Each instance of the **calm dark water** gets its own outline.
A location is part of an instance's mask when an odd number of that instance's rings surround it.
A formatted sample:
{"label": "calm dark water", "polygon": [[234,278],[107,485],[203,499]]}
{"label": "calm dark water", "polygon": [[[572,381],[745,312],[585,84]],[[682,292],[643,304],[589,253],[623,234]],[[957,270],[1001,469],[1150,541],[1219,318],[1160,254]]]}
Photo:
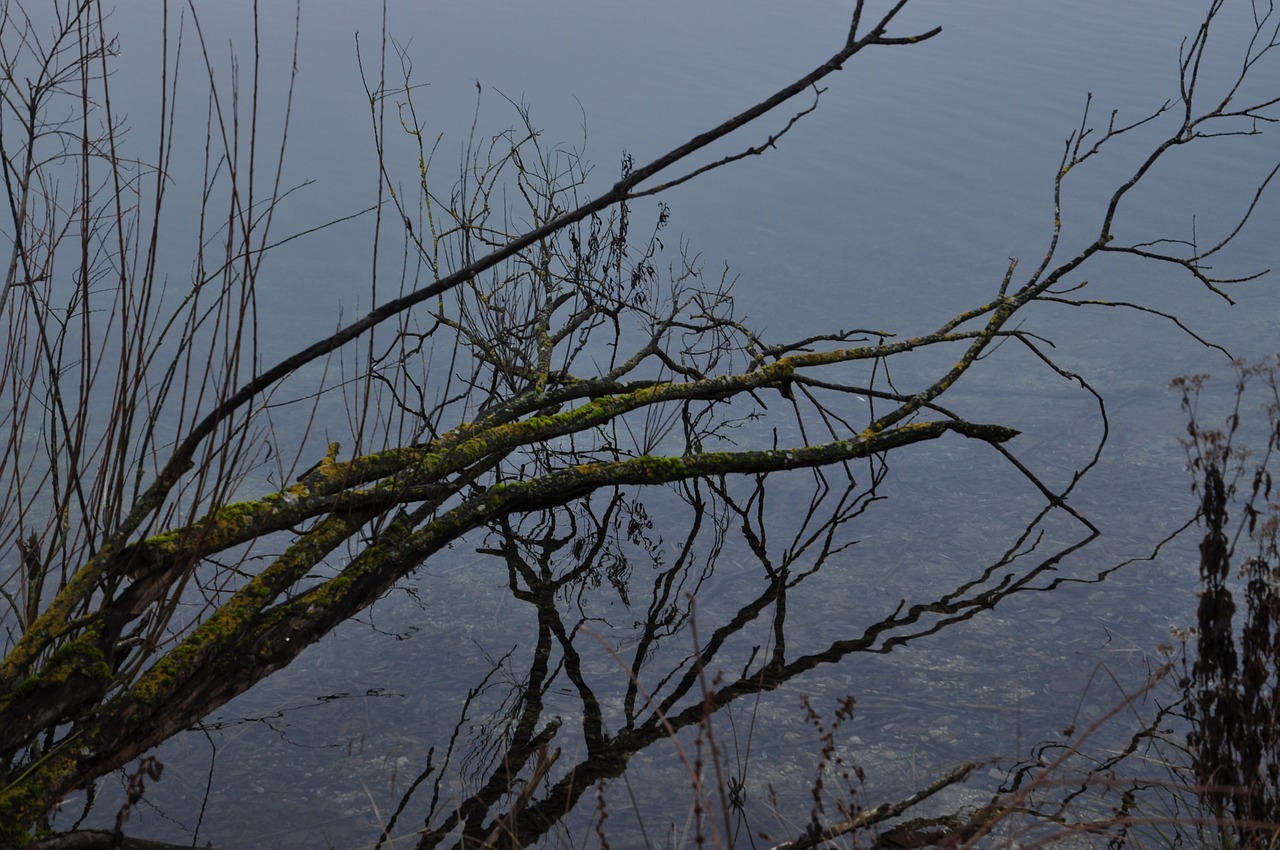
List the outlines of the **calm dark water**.
{"label": "calm dark water", "polygon": [[[764,818],[771,784],[782,807],[770,829],[781,840],[806,817],[816,738],[798,703],[803,693],[827,716],[841,695],[856,694],[859,709],[839,741],[867,770],[867,802],[903,795],[962,759],[1023,756],[1035,741],[1120,699],[1115,683],[1140,683],[1170,628],[1192,621],[1194,577],[1190,540],[1098,582],[1014,595],[990,611],[882,653],[886,639],[920,632],[953,615],[931,612],[855,647],[869,629],[909,605],[937,601],[1004,557],[1039,507],[1025,481],[990,452],[954,439],[897,454],[868,510],[835,538],[858,543],[823,558],[800,545],[814,482],[798,474],[773,482],[761,520],[776,560],[795,554],[788,591],[784,629],[765,566],[741,540],[742,519],[727,515],[722,547],[704,531],[675,580],[674,603],[696,589],[699,642],[728,629],[708,676],[732,678],[786,634],[785,656],[802,668],[775,689],[734,702],[715,727],[726,760],[748,780],[748,808]],[[943,25],[943,35],[917,46],[871,51],[828,82],[819,107],[773,151],[671,192],[672,226],[712,268],[730,264],[742,312],[779,338],[853,325],[917,332],[992,294],[1011,256],[1033,266],[1050,235],[1052,174],[1090,91],[1099,115],[1140,116],[1176,93],[1178,43],[1198,22],[1195,2],[914,2],[899,24],[903,33]],[[558,627],[576,633],[571,660],[557,647],[545,679],[534,673],[539,609],[509,592],[507,566],[472,539],[423,567],[406,586],[283,671],[158,753],[169,768],[135,821],[147,835],[232,847],[370,846],[408,793],[397,833],[420,829],[434,792],[437,824],[502,763],[499,735],[528,705],[526,687],[539,684],[538,729],[559,718],[557,778],[590,753],[583,739],[584,694],[598,701],[606,730],[628,729],[627,677],[607,646],[629,659],[642,642],[658,569],[643,562],[645,542],[671,565],[692,519],[688,507],[668,493],[641,496],[653,527],[644,540],[619,544],[634,566],[625,587],[586,577],[551,594]],[[391,3],[386,29],[412,63],[415,97],[449,172],[477,107],[481,133],[501,131],[516,121],[509,99],[527,105],[548,142],[582,145],[597,167],[588,187],[608,186],[624,150],[642,162],[807,70],[837,48],[848,12],[834,2],[556,3],[468,2]],[[1062,309],[1029,311],[1027,322],[1059,343],[1058,362],[1088,378],[1110,401],[1111,437],[1103,461],[1078,488],[1071,503],[1099,524],[1104,536],[1033,580],[1089,579],[1128,558],[1142,557],[1194,511],[1177,441],[1183,425],[1167,380],[1192,370],[1226,371],[1226,361],[1150,314]],[[305,229],[369,206],[378,179],[355,45],[371,69],[380,48],[383,8],[374,3],[303,2],[297,84],[285,169],[286,182],[315,181],[282,207],[277,232]],[[1051,484],[1062,486],[1090,455],[1100,427],[1090,398],[1008,346],[957,387],[956,408],[1025,430],[1016,451]],[[281,355],[369,306],[369,217],[286,246],[269,265],[259,304],[264,316],[288,316],[288,328],[266,342]],[[1120,234],[1184,235],[1240,208],[1280,149],[1266,140],[1231,140],[1169,168],[1129,208]],[[1280,314],[1271,282],[1239,290],[1235,309],[1164,267],[1114,262],[1087,272],[1098,297],[1135,301],[1186,317],[1196,331],[1251,359],[1277,349]],[[662,840],[682,843],[689,777],[668,741],[642,749],[608,796],[615,847]],[[125,54],[119,75],[139,135],[147,130],[154,20],[127,6],[117,11]],[[1135,162],[1136,144],[1077,177],[1063,208],[1068,243],[1088,233],[1100,199]],[[295,16],[283,3],[262,11],[265,123],[280,119]],[[1270,198],[1222,265],[1243,272],[1276,265],[1277,202]],[[245,52],[246,6],[195,3],[214,65],[226,75],[229,41]],[[639,681],[662,694],[675,690],[695,641],[686,627],[653,644]],[[1051,518],[1037,546],[981,586],[1017,580],[1081,536],[1079,527]],[[589,793],[550,843],[591,844]],[[983,772],[943,803],[975,802],[999,780]],[[415,163],[406,150],[389,150],[391,169],[412,185]],[[1225,28],[1218,47],[1227,66],[1241,48],[1239,29]],[[202,140],[204,103],[191,103],[185,131]],[[781,115],[723,148],[727,152],[786,122]],[[191,247],[175,240],[171,262],[180,276]],[[1274,62],[1258,85],[1280,88]],[[697,703],[695,686],[670,711]],[[815,514],[829,517],[837,491]],[[184,50],[196,53],[189,20]]]}

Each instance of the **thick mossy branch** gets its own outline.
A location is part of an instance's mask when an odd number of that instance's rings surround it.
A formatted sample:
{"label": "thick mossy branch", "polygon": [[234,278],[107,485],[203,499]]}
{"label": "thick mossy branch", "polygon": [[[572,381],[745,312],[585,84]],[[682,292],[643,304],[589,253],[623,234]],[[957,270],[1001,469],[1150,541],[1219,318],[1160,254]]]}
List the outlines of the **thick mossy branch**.
{"label": "thick mossy branch", "polygon": [[[726,474],[771,472],[824,466],[938,438],[950,431],[996,444],[1013,438],[1018,432],[1002,426],[948,420],[908,424],[891,430],[815,446],[763,451],[715,452],[674,457],[645,456],[613,462],[586,463],[527,480],[501,483],[468,497],[461,504],[415,529],[409,515],[403,514],[334,577],[284,603],[274,604],[280,594],[364,525],[370,515],[333,516],[300,539],[153,666],[119,700],[81,727],[87,738],[115,742],[101,749],[78,746],[66,754],[86,778],[124,763],[245,690],[270,673],[286,665],[323,634],[367,606],[417,566],[462,535],[497,518],[564,503],[604,487],[627,484],[648,485]],[[135,743],[121,748],[121,739]]]}
{"label": "thick mossy branch", "polygon": [[[133,686],[89,717],[76,718],[75,733],[49,752],[63,760],[57,763],[72,766],[76,781],[85,780],[122,765],[205,715],[209,705],[218,706],[247,689],[253,682],[242,675],[246,666],[255,670],[258,678],[267,673],[258,665],[241,663],[242,646],[254,639],[269,621],[265,613],[281,591],[297,582],[367,522],[368,517],[332,517],[291,545],[285,554],[249,582],[146,671]],[[26,720],[0,726],[0,746],[10,747],[32,733],[31,724],[38,721],[48,726],[48,718],[30,716],[31,704],[19,697],[29,692],[39,709],[47,695],[38,684],[56,675],[67,652],[59,650],[51,664],[5,699],[3,705],[19,718],[27,710]],[[65,690],[76,687],[84,691],[82,698],[63,692],[55,702],[61,718],[72,707],[103,697],[111,676],[98,655],[98,676],[91,678],[80,675],[57,683]],[[85,744],[103,741],[102,748]]]}
{"label": "thick mossy branch", "polygon": [[[163,565],[178,559],[214,553],[327,513],[385,508],[395,504],[428,500],[457,490],[446,480],[494,457],[505,457],[516,449],[591,430],[641,408],[686,401],[711,401],[743,395],[759,389],[782,388],[799,369],[877,358],[938,343],[970,340],[976,333],[940,333],[896,343],[789,355],[750,372],[686,382],[623,384],[607,381],[580,380],[556,391],[538,394],[519,407],[536,410],[588,398],[587,403],[548,415],[510,421],[510,410],[461,425],[428,444],[391,449],[336,463],[331,455],[293,486],[258,500],[227,505],[187,528],[170,531],[129,547],[121,558],[137,570],[136,560]],[[956,431],[973,426],[954,422]]]}
{"label": "thick mossy branch", "polygon": [[[290,657],[297,651],[296,643],[304,643],[360,610],[427,558],[467,532],[500,517],[563,504],[598,489],[618,485],[651,485],[710,476],[813,468],[877,454],[914,443],[935,439],[950,431],[996,444],[1013,438],[1018,432],[1006,427],[947,420],[911,424],[877,434],[808,447],[764,451],[714,452],[676,457],[645,456],[613,462],[586,463],[530,479],[502,483],[470,496],[460,505],[429,521],[408,535],[398,531],[365,549],[336,577],[271,610],[273,639],[260,641],[255,652],[265,661],[280,653]],[[283,663],[283,658],[268,663]]]}
{"label": "thick mossy branch", "polygon": [[[969,332],[944,331],[887,344],[792,354],[744,373],[684,382],[619,383],[605,380],[581,380],[453,429],[427,444],[389,449],[338,462],[333,445],[324,460],[289,488],[257,499],[219,507],[194,524],[161,533],[117,551],[106,548],[82,568],[0,664],[0,683],[12,687],[30,669],[44,649],[72,632],[76,618],[70,615],[88,600],[104,578],[126,574],[138,578],[160,574],[275,532],[291,529],[306,521],[332,513],[360,513],[385,510],[397,504],[445,500],[471,479],[465,473],[478,465],[489,466],[518,449],[605,425],[634,410],[671,403],[721,400],[763,389],[783,387],[798,370],[884,357],[930,345],[991,337],[992,329]],[[551,415],[511,420],[521,409],[534,410],[584,399],[589,401]],[[976,356],[971,350],[966,356],[965,366]],[[979,315],[996,305],[981,307]]]}
{"label": "thick mossy branch", "polygon": [[[790,354],[747,372],[683,382],[618,382],[601,379],[578,381],[512,403],[472,423],[464,423],[425,445],[395,448],[338,462],[338,445],[331,445],[323,460],[290,487],[257,500],[238,502],[218,508],[196,523],[145,539],[118,552],[106,549],[84,566],[0,664],[0,680],[11,692],[27,678],[48,675],[35,669],[42,650],[76,633],[76,619],[65,614],[80,607],[105,577],[129,575],[138,589],[150,581],[145,597],[125,594],[117,605],[131,607],[110,620],[122,627],[163,594],[172,582],[161,579],[235,546],[329,515],[323,528],[353,529],[401,503],[440,508],[475,483],[477,471],[491,469],[518,450],[571,434],[586,433],[639,409],[692,401],[714,402],[768,388],[782,389],[799,370],[877,358],[941,343],[971,342],[957,369],[962,373],[1008,317],[1008,310],[998,300],[971,311],[974,317],[995,311],[986,328],[960,332],[951,324],[932,334],[880,345]],[[510,504],[506,512],[562,503],[604,485],[661,483],[703,475],[772,471],[828,464],[884,451],[952,430],[998,443],[1012,436],[1011,430],[954,421],[919,423],[885,431],[888,416],[854,440],[776,451],[709,453],[676,458],[642,457],[614,463],[584,464],[527,481],[506,483],[491,489],[484,498]],[[292,554],[257,577],[236,596],[236,606],[197,632],[200,642],[231,619],[253,615],[239,611],[244,599],[253,600],[244,611],[259,613],[303,574],[290,566]],[[212,650],[194,651],[193,634],[171,662],[185,668]],[[519,410],[545,408],[585,399],[585,403],[547,415],[512,420]],[[478,523],[495,512],[476,509],[474,498],[444,518],[475,512]],[[313,540],[302,540],[296,554],[309,566],[314,541],[328,538],[324,533]],[[146,701],[156,698],[154,676],[138,696]],[[920,405],[914,398],[898,408],[899,418]],[[153,675],[167,680],[176,674],[165,663]],[[475,525],[461,522],[455,535]],[[14,729],[32,731],[23,722]]]}

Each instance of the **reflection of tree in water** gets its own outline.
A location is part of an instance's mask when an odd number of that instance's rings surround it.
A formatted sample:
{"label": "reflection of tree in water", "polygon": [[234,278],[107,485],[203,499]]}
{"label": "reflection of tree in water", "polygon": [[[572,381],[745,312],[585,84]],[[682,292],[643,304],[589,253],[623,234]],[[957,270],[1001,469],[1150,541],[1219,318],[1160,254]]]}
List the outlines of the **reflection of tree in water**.
{"label": "reflection of tree in water", "polygon": [[[780,489],[794,498],[793,482],[761,476],[742,488],[724,480],[684,482],[666,493],[682,502],[687,522],[677,541],[656,532],[647,503],[627,489],[493,525],[480,551],[503,560],[513,598],[534,608],[537,636],[497,663],[470,692],[448,746],[434,748],[389,818],[383,839],[423,828],[419,846],[529,845],[548,833],[602,781],[621,777],[632,757],[745,698],[794,682],[803,689],[803,675],[858,653],[883,653],[973,617],[1020,591],[1052,589],[1066,579],[1050,576],[1061,559],[1094,539],[1092,530],[1065,546],[1048,547],[1043,537],[1054,507],[1043,509],[1000,556],[975,576],[926,599],[904,600],[878,614],[851,606],[838,639],[814,648],[805,646],[808,609],[788,607],[793,593],[855,543],[853,523],[875,499],[887,467],[875,460],[866,468],[866,484],[847,478],[815,477],[811,502],[800,511],[773,510],[770,493]],[[720,780],[743,806],[740,825],[768,795],[749,774],[749,757]],[[691,796],[690,779],[672,757],[672,770],[661,789],[628,793]],[[619,786],[604,805],[629,809]],[[664,533],[674,525],[664,513]]]}

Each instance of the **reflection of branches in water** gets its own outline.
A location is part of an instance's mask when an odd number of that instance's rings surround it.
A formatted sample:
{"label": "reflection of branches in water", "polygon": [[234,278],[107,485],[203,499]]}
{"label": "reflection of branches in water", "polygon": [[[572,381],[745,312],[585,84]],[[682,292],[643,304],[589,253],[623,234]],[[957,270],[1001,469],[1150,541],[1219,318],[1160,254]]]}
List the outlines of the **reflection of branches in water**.
{"label": "reflection of branches in water", "polygon": [[[656,494],[648,490],[645,504],[623,489],[566,508],[495,523],[482,551],[503,559],[513,597],[535,608],[537,637],[526,647],[529,669],[512,678],[518,681],[472,743],[485,757],[464,759],[464,787],[479,789],[454,806],[441,805],[440,773],[418,846],[435,848],[450,839],[462,846],[499,837],[498,845],[525,846],[545,835],[597,782],[622,775],[630,758],[671,734],[696,726],[742,697],[760,694],[857,653],[883,653],[970,619],[1017,593],[1049,591],[1065,582],[1097,583],[1132,560],[1100,570],[1094,577],[1058,576],[1060,562],[1097,538],[1088,528],[1077,539],[1061,542],[1051,524],[1061,512],[1047,504],[1000,555],[976,575],[920,602],[902,598],[888,614],[859,627],[851,609],[846,633],[813,651],[796,651],[796,617],[788,630],[788,596],[854,543],[849,524],[881,497],[875,490],[887,470],[877,460],[864,487],[848,477],[841,487],[827,470],[800,516],[784,517],[769,507],[780,499],[795,507],[789,480],[764,475],[736,489],[726,480],[687,482],[668,492],[691,510],[679,540],[655,538],[643,520],[655,506]],[[573,751],[586,752],[573,763],[557,763],[547,744],[574,727],[570,720],[582,726]],[[706,594],[724,553],[747,552],[745,562],[734,563],[728,591]],[[702,590],[699,625],[706,637],[698,643],[690,639],[690,598]],[[546,716],[546,696],[574,696],[573,713]],[[708,687],[698,679],[702,670],[741,671]],[[605,577],[606,564],[627,563],[621,586]],[[620,600],[634,622],[601,613]],[[519,777],[532,775],[546,782],[535,794]],[[419,782],[400,801],[397,817],[407,808]],[[653,573],[645,599],[642,564]],[[596,659],[602,642],[616,661]],[[626,668],[625,688],[618,682],[617,663]],[[751,631],[759,621],[767,631],[763,637]]]}
{"label": "reflection of branches in water", "polygon": [[[1110,848],[1145,847],[1153,837],[1162,845],[1180,846],[1184,841],[1181,824],[1198,822],[1193,787],[1180,778],[1178,765],[1183,761],[1170,731],[1186,708],[1179,694],[1171,698],[1167,688],[1177,663],[1166,658],[1137,689],[1131,690],[1107,670],[1118,696],[1110,709],[1077,731],[1078,715],[1057,737],[1035,744],[1027,758],[1012,766],[1005,780],[986,804],[947,819],[952,834],[971,846],[1000,828],[1004,843],[1020,847],[1052,845],[1069,836],[1091,835],[1091,841],[1107,840]],[[1133,726],[1121,739],[1100,741],[1106,732],[1114,732],[1126,715]],[[1161,816],[1152,817],[1151,805],[1158,805]],[[1161,652],[1174,652],[1172,646],[1163,646]]]}
{"label": "reflection of branches in water", "polygon": [[[452,801],[444,796],[443,774],[448,770],[461,746],[465,747],[465,733],[468,727],[473,703],[491,687],[491,682],[501,670],[510,657],[510,652],[492,665],[479,684],[468,691],[439,766],[435,762],[435,748],[430,748],[427,753],[425,766],[413,780],[383,830],[378,842],[379,847],[387,840],[408,805],[428,779],[435,775],[432,785],[427,817],[430,821],[447,808],[451,811],[450,817],[456,819],[463,815],[466,804],[454,807]],[[465,763],[476,761],[476,755],[484,748],[478,747],[471,750],[464,750],[461,757]],[[540,700],[528,699],[526,705],[537,707],[531,710],[540,712]],[[478,793],[468,801],[474,809],[483,798]]]}
{"label": "reflection of branches in water", "polygon": [[614,487],[602,512],[592,500],[584,500],[565,509],[546,510],[520,518],[505,517],[495,522],[491,544],[477,550],[481,553],[502,557],[508,568],[508,585],[515,597],[529,602],[538,594],[545,593],[575,601],[580,614],[586,620],[585,597],[607,582],[626,608],[631,608],[630,585],[633,563],[637,557],[661,572],[665,555],[661,536],[653,533],[654,524],[642,500]]}

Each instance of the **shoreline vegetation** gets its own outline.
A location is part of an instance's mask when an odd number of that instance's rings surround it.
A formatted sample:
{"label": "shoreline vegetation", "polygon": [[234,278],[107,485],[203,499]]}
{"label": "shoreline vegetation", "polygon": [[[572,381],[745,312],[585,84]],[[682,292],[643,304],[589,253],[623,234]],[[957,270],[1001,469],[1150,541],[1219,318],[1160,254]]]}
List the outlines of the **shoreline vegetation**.
{"label": "shoreline vegetation", "polygon": [[[1280,446],[1278,362],[1237,366],[1236,406],[1222,429],[1201,423],[1207,377],[1180,379],[1202,538],[1198,627],[1110,710],[1035,745],[983,802],[931,815],[940,794],[1004,763],[968,760],[881,801],[848,742],[857,694],[838,700],[831,715],[805,697],[796,712],[817,747],[804,788],[757,787],[749,769],[758,699],[860,653],[888,653],[970,621],[1008,599],[1104,578],[1135,558],[1083,579],[1057,572],[1102,533],[1071,496],[1102,457],[1109,434],[1107,402],[1035,326],[1039,308],[1122,308],[1160,318],[1195,344],[1226,353],[1159,305],[1132,302],[1112,281],[1085,278],[1109,258],[1149,264],[1221,300],[1267,271],[1219,272],[1280,170],[1268,161],[1241,209],[1196,220],[1193,234],[1128,235],[1140,190],[1168,179],[1182,149],[1263,140],[1280,118],[1280,94],[1252,89],[1280,53],[1280,14],[1269,0],[1209,0],[1201,25],[1182,42],[1172,98],[1141,115],[1099,112],[1091,95],[1053,173],[1046,249],[1029,260],[1011,258],[979,299],[930,328],[828,327],[799,339],[772,339],[743,319],[728,270],[712,275],[684,240],[669,237],[665,192],[779,148],[845,78],[870,72],[880,54],[916,51],[942,28],[906,25],[908,0],[849,2],[848,29],[795,80],[644,164],[626,156],[614,183],[594,196],[582,147],[550,146],[521,103],[504,131],[485,133],[477,110],[454,170],[423,114],[410,51],[387,33],[359,48],[377,178],[362,212],[282,237],[273,222],[293,191],[284,179],[300,24],[282,114],[265,114],[256,4],[253,48],[221,67],[223,47],[207,43],[196,5],[163,4],[156,136],[134,141],[112,102],[118,43],[101,0],[12,1],[0,8],[0,151],[10,252],[0,306],[7,342],[0,356],[0,849],[175,848],[133,834],[165,767],[153,752],[273,676],[392,592],[419,606],[450,605],[418,571],[457,546],[501,564],[512,608],[530,621],[530,640],[484,659],[489,671],[462,696],[441,694],[431,713],[457,717],[451,733],[393,779],[396,799],[361,846],[437,848],[612,845],[629,798],[627,763],[662,746],[674,749],[680,788],[663,789],[683,824],[635,824],[643,846],[908,848],[1053,845],[1274,847],[1280,806],[1280,515],[1268,465]],[[960,446],[1015,483],[1030,520],[986,563],[911,596],[846,577],[865,598],[884,597],[884,613],[809,646],[795,637],[805,590],[822,585],[856,543],[851,528],[881,501],[892,459],[933,445]],[[368,275],[352,284],[368,311],[277,360],[258,286],[274,250],[355,217],[370,225]],[[1015,349],[1096,409],[1088,458],[1065,477],[1038,474],[1010,411],[965,398],[957,383]],[[1253,36],[1224,59],[1211,32],[1235,5],[1251,7]],[[1104,162],[1121,175],[1090,210],[1066,201],[1079,178]],[[202,174],[199,213],[189,222],[170,212],[182,169]],[[178,281],[160,258],[179,228],[195,247],[189,280]],[[179,142],[195,104],[205,120],[202,150]],[[199,845],[209,787],[183,827]],[[1244,433],[1265,420],[1266,448],[1247,453]],[[591,812],[585,836],[566,832],[569,813]],[[106,777],[120,780],[119,800],[98,801]],[[638,202],[657,203],[653,220],[639,221]]]}

